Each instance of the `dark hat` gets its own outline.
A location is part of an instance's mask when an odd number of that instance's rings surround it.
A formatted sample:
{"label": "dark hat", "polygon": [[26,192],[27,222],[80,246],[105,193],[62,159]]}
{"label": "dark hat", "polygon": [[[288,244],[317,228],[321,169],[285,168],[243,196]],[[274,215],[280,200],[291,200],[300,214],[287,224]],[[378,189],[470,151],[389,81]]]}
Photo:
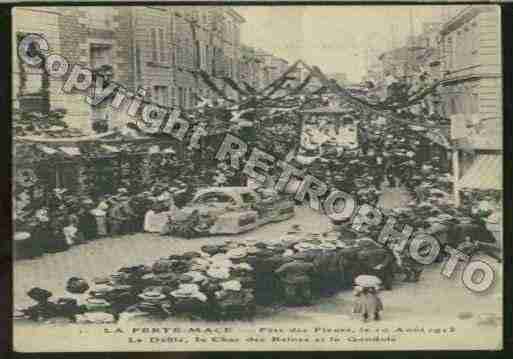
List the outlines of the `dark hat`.
{"label": "dark hat", "polygon": [[81,294],[85,292],[89,289],[89,287],[88,283],[84,279],[76,277],[73,277],[68,279],[66,286],[66,290],[70,293],[75,294]]}
{"label": "dark hat", "polygon": [[136,266],[129,266],[120,268],[118,271],[119,272],[127,273],[133,275],[143,275],[149,273],[151,273],[152,269],[151,267],[144,265],[138,265]]}
{"label": "dark hat", "polygon": [[187,252],[182,255],[182,258],[188,260],[195,258],[201,257],[201,254],[197,252],[193,251],[189,251],[191,252]]}
{"label": "dark hat", "polygon": [[77,300],[73,298],[63,297],[64,298],[59,298],[56,302],[58,305],[68,307],[73,307],[77,306]]}
{"label": "dark hat", "polygon": [[267,244],[263,242],[256,242],[254,246],[260,249],[265,249],[267,248]]}
{"label": "dark hat", "polygon": [[38,287],[34,287],[27,292],[27,295],[34,300],[38,302],[46,301],[53,295],[51,292],[44,289]]}
{"label": "dark hat", "polygon": [[183,283],[192,283],[194,279],[192,276],[185,274],[182,275],[178,277],[178,282]]}
{"label": "dark hat", "polygon": [[227,252],[221,246],[215,245],[205,245],[201,247],[201,251],[210,255],[214,255],[220,253]]}
{"label": "dark hat", "polygon": [[257,253],[256,252],[256,256],[260,258],[266,258],[274,256],[274,251],[266,249],[265,249],[261,251]]}
{"label": "dark hat", "polygon": [[108,277],[98,277],[93,279],[93,283],[98,285],[101,284],[106,284],[110,282],[110,278]]}
{"label": "dark hat", "polygon": [[155,280],[158,282],[162,283],[163,285],[174,286],[179,282],[179,276],[173,273],[160,273],[155,276]]}

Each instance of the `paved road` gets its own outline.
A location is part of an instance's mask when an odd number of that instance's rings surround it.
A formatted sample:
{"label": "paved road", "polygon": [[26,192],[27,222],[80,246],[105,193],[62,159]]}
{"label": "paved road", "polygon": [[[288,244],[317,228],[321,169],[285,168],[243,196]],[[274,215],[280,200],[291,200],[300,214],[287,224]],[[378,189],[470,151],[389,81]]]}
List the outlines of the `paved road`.
{"label": "paved road", "polygon": [[[14,266],[14,303],[23,307],[33,302],[24,294],[33,286],[39,286],[50,290],[57,296],[65,296],[65,282],[71,276],[78,276],[89,279],[110,274],[122,266],[153,262],[157,258],[196,249],[207,243],[218,243],[228,240],[243,240],[249,237],[263,239],[280,235],[293,224],[300,224],[308,231],[322,231],[329,227],[328,219],[311,210],[299,208],[295,217],[287,221],[264,226],[256,230],[242,235],[201,238],[189,240],[146,234],[140,234],[118,238],[108,238],[72,248],[66,252],[48,255],[32,260],[17,261]],[[440,265],[426,267],[419,283],[396,283],[393,290],[380,293],[385,307],[381,323],[367,323],[372,327],[378,325],[390,328],[409,328],[417,326],[445,328],[456,326],[459,337],[453,340],[467,347],[468,341],[463,343],[468,336],[474,336],[486,344],[490,340],[499,340],[501,327],[478,324],[479,316],[485,313],[501,316],[502,300],[502,269],[498,264],[485,258],[497,271],[497,284],[487,295],[477,295],[468,291],[461,283],[461,270],[450,279],[440,276]],[[354,298],[350,289],[329,298],[324,298],[311,307],[281,308],[264,308],[251,325],[240,323],[249,332],[260,326],[283,326],[360,327],[360,318],[354,318],[350,315]],[[43,341],[36,345],[26,335],[27,331],[44,334],[51,328],[44,324],[21,322],[15,327],[20,345],[29,349],[33,343],[38,350],[46,345],[50,351],[62,348]],[[155,322],[143,324],[171,327],[178,325],[191,325],[182,319],[170,318],[159,324]],[[434,348],[449,344],[436,337],[425,337],[417,344],[431,342]],[[94,341],[85,338],[78,350],[98,350]],[[401,343],[406,347],[419,348],[415,341],[406,340]],[[70,331],[85,330],[90,332],[91,326],[80,330],[77,325],[70,325]],[[214,323],[195,322],[194,326],[212,327]],[[109,346],[109,336],[98,336],[96,340],[103,341]],[[55,324],[52,330],[63,329],[62,324]],[[464,312],[469,319],[460,319]],[[62,340],[66,334],[59,332]],[[132,325],[136,325],[141,322],[132,321]]]}
{"label": "paved road", "polygon": [[242,241],[251,238],[263,240],[283,235],[293,224],[299,224],[307,231],[317,232],[326,231],[329,227],[329,219],[312,210],[303,208],[297,208],[295,217],[283,222],[268,224],[257,229],[243,234],[187,239],[145,233],[113,238],[106,238],[82,245],[72,247],[69,251],[52,254],[47,254],[37,259],[17,261],[14,265],[14,303],[18,305],[30,304],[31,300],[24,294],[32,287],[36,285],[49,290],[58,295],[65,295],[63,289],[68,278],[72,276],[77,276],[90,279],[99,276],[109,275],[124,266],[140,264],[150,264],[159,258],[173,254],[196,250],[206,244],[222,243],[227,240]]}
{"label": "paved road", "polygon": [[412,200],[412,196],[406,189],[402,187],[396,188],[386,188],[386,186],[383,190],[377,205],[379,207],[387,209],[391,209],[405,206],[409,202]]}
{"label": "paved road", "polygon": [[[67,279],[72,276],[78,276],[89,279],[110,274],[122,266],[153,262],[157,259],[175,253],[181,253],[192,250],[197,250],[203,245],[210,243],[220,243],[226,240],[244,240],[248,238],[263,240],[281,235],[293,224],[300,224],[307,231],[323,231],[330,227],[327,218],[309,209],[298,208],[296,216],[288,221],[267,225],[245,234],[192,239],[190,240],[150,234],[139,234],[117,238],[107,238],[90,243],[74,247],[65,252],[45,255],[39,259],[17,261],[14,266],[14,305],[25,305],[33,303],[25,294],[32,286],[39,286],[53,292],[56,296],[65,295],[64,287]],[[490,306],[495,302],[495,298],[501,293],[496,288],[494,294],[480,297],[471,294],[456,280],[442,278],[439,273],[439,267],[426,268],[423,279],[418,284],[398,283],[398,289],[382,294],[390,315],[399,318],[403,312],[415,316],[420,315],[428,309],[430,313],[450,313],[452,317],[457,314],[450,303],[458,303],[458,311],[475,310],[476,306]],[[305,309],[305,313],[322,311],[327,308],[349,314],[347,304],[352,300],[350,291],[327,300],[321,305]],[[491,261],[496,268],[500,274],[501,268]],[[440,286],[440,291],[433,291],[435,286]],[[294,317],[299,314],[295,310]]]}

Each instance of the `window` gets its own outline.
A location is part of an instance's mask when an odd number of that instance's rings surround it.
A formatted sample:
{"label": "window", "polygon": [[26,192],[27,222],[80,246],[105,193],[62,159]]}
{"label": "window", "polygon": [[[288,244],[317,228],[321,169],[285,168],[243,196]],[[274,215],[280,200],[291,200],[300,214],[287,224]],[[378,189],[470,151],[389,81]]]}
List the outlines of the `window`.
{"label": "window", "polygon": [[470,37],[471,35],[471,52],[472,64],[477,64],[479,60],[478,58],[479,42],[480,38],[479,37],[479,29],[476,22],[471,23]]}
{"label": "window", "polygon": [[153,91],[154,102],[162,106],[169,106],[169,96],[168,87],[166,86],[154,86]]}
{"label": "window", "polygon": [[451,98],[450,101],[450,110],[449,108],[450,115],[454,115],[457,114],[457,107],[456,100],[455,98]]}
{"label": "window", "polygon": [[201,66],[202,60],[200,43],[199,40],[196,40],[195,43],[195,62],[194,64],[195,68],[200,68]]}
{"label": "window", "polygon": [[160,56],[160,60],[161,62],[165,62],[166,61],[166,57],[165,50],[166,49],[165,42],[164,30],[161,28],[158,29],[159,37],[159,44]]}
{"label": "window", "polygon": [[472,93],[471,98],[471,114],[477,114],[479,111],[479,95],[476,93]]}
{"label": "window", "polygon": [[201,46],[200,44],[200,67],[202,70],[206,70],[206,46]]}
{"label": "window", "polygon": [[183,96],[183,92],[184,92],[182,87],[178,87],[178,106],[179,106],[183,108],[184,106]]}
{"label": "window", "polygon": [[447,66],[446,70],[450,70],[449,71],[453,69],[454,61],[454,55],[453,42],[451,37],[448,37],[447,40],[447,47],[446,54],[447,62]]}
{"label": "window", "polygon": [[104,7],[88,7],[84,9],[87,13],[88,18],[90,27],[98,29],[111,29],[113,18],[112,10],[108,8]]}
{"label": "window", "polygon": [[454,53],[455,53],[453,61],[453,65],[456,69],[461,66],[462,54],[463,41],[460,30],[459,30],[455,36],[453,47],[454,45]]}
{"label": "window", "polygon": [[177,54],[175,56],[174,63],[175,61],[175,66],[180,67],[181,65],[181,52],[180,45],[178,44],[176,44],[175,52],[173,53]]}
{"label": "window", "polygon": [[90,44],[90,60],[91,68],[96,69],[104,65],[112,65],[112,46],[109,44]]}
{"label": "window", "polygon": [[194,100],[196,100],[194,92],[192,89],[189,89],[189,103],[191,107],[195,106],[196,101]]}
{"label": "window", "polygon": [[229,78],[232,78],[233,77],[232,70],[232,60],[228,58],[227,61],[227,74]]}
{"label": "window", "polygon": [[469,66],[471,62],[472,58],[471,55],[472,49],[472,39],[471,35],[472,35],[468,26],[467,25],[464,29],[463,34],[463,63],[465,66]]}
{"label": "window", "polygon": [[164,29],[160,28],[150,28],[150,39],[152,55],[152,62],[156,63],[158,62],[162,63],[167,60],[166,55],[166,49],[167,47],[165,41],[165,36]]}
{"label": "window", "polygon": [[175,16],[174,12],[171,12],[170,17],[170,38],[174,44],[175,41]]}
{"label": "window", "polygon": [[183,101],[185,109],[190,107],[189,98],[190,100],[190,89],[188,88],[184,88],[184,99]]}
{"label": "window", "polygon": [[211,65],[210,57],[211,59],[210,53],[210,49],[209,45],[206,45],[205,50],[205,70],[206,68],[207,72],[210,72],[210,63]]}
{"label": "window", "polygon": [[172,48],[171,52],[172,60],[171,58],[172,62],[172,66],[174,67],[178,65],[177,60],[177,48],[176,48],[173,50]]}
{"label": "window", "polygon": [[176,106],[176,100],[175,95],[176,97],[175,89],[172,85],[169,89],[170,89],[170,103],[172,107]]}
{"label": "window", "polygon": [[154,28],[153,27],[150,31],[151,40],[152,60],[153,62],[157,62],[157,55],[158,51],[157,46],[157,37],[156,32],[158,31]]}

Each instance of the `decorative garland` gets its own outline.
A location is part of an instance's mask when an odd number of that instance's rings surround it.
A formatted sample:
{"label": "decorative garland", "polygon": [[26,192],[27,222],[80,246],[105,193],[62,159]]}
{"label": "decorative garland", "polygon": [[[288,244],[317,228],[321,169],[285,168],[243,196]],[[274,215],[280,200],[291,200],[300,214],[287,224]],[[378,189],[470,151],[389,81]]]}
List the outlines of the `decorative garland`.
{"label": "decorative garland", "polygon": [[297,95],[300,92],[308,85],[312,78],[312,76],[310,73],[305,80],[302,81],[300,85],[299,85],[287,94],[286,95],[275,98],[272,98],[272,101],[275,101],[283,99],[289,96]]}
{"label": "decorative garland", "polygon": [[248,96],[249,95],[247,91],[245,91],[237,85],[237,83],[230,78],[228,77],[222,77],[223,81],[229,85],[229,86],[240,94],[244,96]]}
{"label": "decorative garland", "polygon": [[264,99],[269,98],[276,92],[281,89],[282,89],[284,84],[285,84],[288,79],[287,77],[283,77],[279,82],[274,85],[272,89],[264,98]]}
{"label": "decorative garland", "polygon": [[232,99],[228,98],[224,93],[224,92],[219,89],[210,79],[208,74],[203,70],[200,70],[195,73],[198,73],[205,84],[208,86],[216,93],[224,99],[230,102],[234,103],[236,102]]}
{"label": "decorative garland", "polygon": [[242,81],[242,82],[246,88],[246,90],[252,94],[256,94],[257,93],[256,89],[251,86],[248,82],[244,81]]}

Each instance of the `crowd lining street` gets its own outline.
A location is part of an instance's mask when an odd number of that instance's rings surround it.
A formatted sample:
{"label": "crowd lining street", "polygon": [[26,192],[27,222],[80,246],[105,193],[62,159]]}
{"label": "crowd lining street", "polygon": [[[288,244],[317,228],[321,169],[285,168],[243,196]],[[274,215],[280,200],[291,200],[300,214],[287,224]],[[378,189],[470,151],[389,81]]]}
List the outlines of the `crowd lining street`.
{"label": "crowd lining street", "polygon": [[[56,297],[65,295],[66,282],[69,277],[74,276],[90,279],[107,275],[121,267],[138,263],[149,264],[161,257],[171,254],[197,250],[205,244],[219,244],[227,240],[240,241],[250,238],[262,240],[282,235],[294,224],[299,224],[308,232],[320,232],[328,230],[330,225],[328,218],[308,208],[296,207],[296,216],[287,221],[267,225],[250,232],[236,235],[204,237],[189,240],[175,237],[143,233],[114,238],[105,238],[71,248],[65,252],[45,255],[37,259],[17,261],[14,266],[14,301],[18,307],[34,304],[25,293],[32,287],[37,285],[53,292]],[[422,274],[420,281],[415,283],[396,282],[392,291],[380,292],[385,308],[382,320],[388,325],[398,325],[415,322],[436,321],[441,325],[452,325],[466,320],[470,322],[480,321],[480,316],[489,313],[498,316],[495,310],[503,306],[496,303],[502,301],[502,266],[489,258],[482,258],[494,267],[497,274],[496,284],[485,294],[477,295],[467,290],[460,281],[461,272],[457,270],[452,279],[442,277],[440,264],[427,266]],[[279,308],[262,308],[255,319],[256,323],[264,324],[269,321],[278,323],[297,322],[321,323],[325,316],[338,317],[341,321],[354,320],[355,324],[360,319],[351,319],[350,313],[354,297],[350,288],[333,297],[320,299],[315,305],[309,307]],[[175,322],[179,323],[181,319],[169,318],[166,323]],[[387,194],[388,200],[399,200],[392,194]],[[26,323],[22,325],[41,325],[41,323]],[[437,286],[437,291],[433,291],[433,286]]]}

